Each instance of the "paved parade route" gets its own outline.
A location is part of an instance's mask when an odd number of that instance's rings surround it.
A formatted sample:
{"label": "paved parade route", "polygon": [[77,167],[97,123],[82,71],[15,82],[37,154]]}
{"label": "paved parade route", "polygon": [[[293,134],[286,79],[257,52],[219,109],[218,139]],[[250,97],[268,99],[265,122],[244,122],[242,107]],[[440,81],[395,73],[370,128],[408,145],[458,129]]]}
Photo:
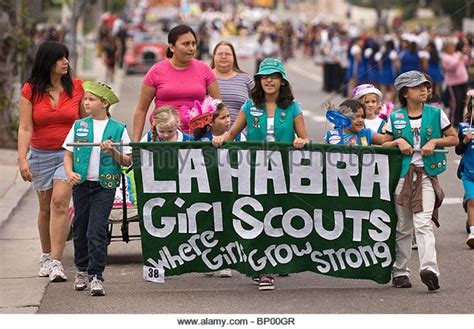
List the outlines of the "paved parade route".
{"label": "paved parade route", "polygon": [[[447,202],[441,209],[441,228],[436,230],[441,290],[429,294],[416,273],[412,276],[413,289],[394,289],[390,284],[380,285],[370,281],[341,279],[319,275],[308,272],[275,278],[276,289],[270,292],[259,292],[250,279],[234,271],[233,278],[208,277],[197,273],[167,278],[164,284],[151,283],[143,280],[140,242],[113,242],[108,249],[108,264],[105,271],[105,287],[107,295],[103,298],[91,298],[87,292],[74,292],[72,285],[74,275],[72,242],[68,242],[64,256],[64,265],[69,282],[49,284],[47,279],[36,277],[39,242],[36,227],[37,200],[32,191],[27,193],[9,219],[2,227],[0,238],[2,265],[0,283],[2,290],[1,313],[79,314],[88,313],[112,314],[133,313],[170,314],[197,313],[263,314],[267,313],[292,314],[354,314],[371,313],[394,314],[404,313],[413,314],[447,314],[452,313],[471,314],[473,310],[471,300],[474,287],[471,270],[474,266],[472,252],[465,244],[465,214],[461,207],[462,185],[455,175],[458,157],[450,149],[448,171],[440,178],[447,197]],[[302,104],[310,137],[318,141],[323,137],[325,124],[323,104],[330,100],[335,103],[341,102],[341,96],[324,94],[316,77],[319,69],[310,61],[295,60],[288,64],[289,78],[294,86],[296,97]],[[130,125],[141,80],[141,76],[123,76],[120,85],[121,101],[114,111],[114,116]],[[254,64],[247,60],[242,66],[249,69]],[[418,267],[416,257],[412,257],[414,268]],[[137,231],[138,225],[132,222],[131,229]],[[305,77],[309,66],[313,72]]]}

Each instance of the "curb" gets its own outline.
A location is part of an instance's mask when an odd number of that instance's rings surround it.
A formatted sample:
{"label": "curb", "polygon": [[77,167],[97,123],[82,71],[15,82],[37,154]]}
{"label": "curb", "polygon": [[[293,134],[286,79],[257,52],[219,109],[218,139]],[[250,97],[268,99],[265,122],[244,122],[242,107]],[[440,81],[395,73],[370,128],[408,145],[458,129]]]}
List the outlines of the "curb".
{"label": "curb", "polygon": [[[26,194],[31,188],[31,182],[24,182],[17,171],[16,175],[14,182],[0,199],[0,228],[7,223],[9,219],[23,198]],[[4,166],[0,166],[0,170],[1,168]]]}

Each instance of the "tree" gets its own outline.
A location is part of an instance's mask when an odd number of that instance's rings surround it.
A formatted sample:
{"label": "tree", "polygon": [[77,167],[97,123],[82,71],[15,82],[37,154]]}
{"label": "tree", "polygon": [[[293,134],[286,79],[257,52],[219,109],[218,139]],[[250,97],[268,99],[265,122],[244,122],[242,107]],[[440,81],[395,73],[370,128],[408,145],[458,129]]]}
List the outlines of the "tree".
{"label": "tree", "polygon": [[[77,47],[78,24],[80,19],[84,16],[88,7],[96,3],[96,1],[99,6],[99,10],[101,11],[104,9],[100,7],[102,3],[101,1],[85,0],[63,0],[63,2],[67,7],[71,15],[68,25],[71,36],[70,53],[70,64],[74,72],[77,72],[77,64],[78,60],[77,55],[78,54]],[[113,12],[123,10],[127,2],[126,0],[120,0],[118,1],[112,1],[110,10]],[[106,7],[108,7],[107,2],[106,3]]]}
{"label": "tree", "polygon": [[27,18],[26,2],[23,0],[9,0],[0,2],[0,39],[1,43],[0,52],[0,90],[0,142],[2,147],[14,149],[17,145],[18,113],[18,91],[21,83],[27,73],[26,65],[31,42],[32,28],[33,24]]}
{"label": "tree", "polygon": [[380,28],[382,26],[387,29],[386,23],[388,23],[382,20],[383,11],[391,8],[395,5],[394,4],[398,2],[397,0],[351,0],[347,2],[349,2],[357,6],[361,6],[365,7],[374,8],[376,12],[377,16],[377,28]]}
{"label": "tree", "polygon": [[462,28],[462,19],[465,17],[470,18],[474,18],[474,0],[432,0],[441,11],[440,14],[444,14],[449,15],[456,28]]}
{"label": "tree", "polygon": [[377,12],[379,20],[383,9],[388,9],[397,7],[403,10],[406,19],[413,18],[416,14],[416,10],[421,6],[433,9],[436,15],[442,16],[445,15],[449,15],[454,24],[458,28],[460,28],[462,23],[462,18],[466,17],[473,18],[474,14],[474,0],[416,0],[418,1],[410,0],[350,0],[347,1],[355,5],[374,8]]}
{"label": "tree", "polygon": [[77,54],[77,33],[78,23],[80,19],[84,14],[89,1],[85,0],[66,0],[65,4],[68,8],[71,14],[69,27],[70,27],[71,38],[70,53],[70,59],[69,57],[71,68],[72,66],[73,71],[77,72],[77,59],[78,61]]}

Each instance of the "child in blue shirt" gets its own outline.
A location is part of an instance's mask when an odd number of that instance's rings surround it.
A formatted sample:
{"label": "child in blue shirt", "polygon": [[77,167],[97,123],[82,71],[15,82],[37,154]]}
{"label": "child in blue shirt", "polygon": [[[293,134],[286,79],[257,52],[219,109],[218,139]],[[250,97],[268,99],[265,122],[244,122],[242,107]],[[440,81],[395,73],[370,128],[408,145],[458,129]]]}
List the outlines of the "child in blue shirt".
{"label": "child in blue shirt", "polygon": [[[227,132],[230,126],[230,113],[226,105],[221,100],[214,100],[213,109],[209,112],[204,113],[191,119],[189,124],[194,136],[194,140],[199,141],[212,141],[214,136],[222,136],[226,132]],[[246,141],[244,134],[238,134],[235,139],[235,141]]]}
{"label": "child in blue shirt", "polygon": [[374,144],[380,146],[383,142],[383,135],[375,132],[369,128],[365,128],[364,121],[364,111],[365,105],[362,103],[354,99],[347,99],[342,102],[336,111],[348,117],[351,119],[352,125],[348,128],[343,128],[337,127],[327,132],[324,138],[324,143],[334,145],[339,144],[350,145],[369,146]]}
{"label": "child in blue shirt", "polygon": [[[214,136],[222,136],[229,128],[231,119],[230,118],[230,114],[226,105],[220,100],[216,99],[212,101],[212,107],[209,111],[192,118],[189,122],[190,131],[192,131],[195,141],[212,141]],[[232,277],[232,273],[230,269],[223,269],[218,272],[218,276],[223,278]],[[246,141],[244,134],[238,134],[235,139],[235,141]],[[213,272],[205,274],[208,276],[212,276]]]}
{"label": "child in blue shirt", "polygon": [[465,191],[464,199],[465,207],[468,217],[467,225],[469,229],[469,235],[466,243],[470,248],[474,249],[474,144],[472,140],[474,136],[472,129],[472,103],[474,94],[474,90],[470,90],[468,94],[469,96],[467,106],[467,112],[465,116],[465,122],[461,123],[460,122],[458,135],[459,143],[456,147],[456,153],[463,156],[462,157],[458,170],[458,177],[462,180]]}

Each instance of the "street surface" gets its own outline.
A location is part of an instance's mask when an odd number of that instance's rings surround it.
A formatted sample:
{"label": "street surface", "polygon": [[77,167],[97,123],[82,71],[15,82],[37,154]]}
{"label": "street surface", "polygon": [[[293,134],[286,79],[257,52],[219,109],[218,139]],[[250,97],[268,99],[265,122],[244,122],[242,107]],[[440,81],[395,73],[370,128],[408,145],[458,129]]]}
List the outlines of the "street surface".
{"label": "street surface", "polygon": [[[404,313],[415,314],[425,313],[432,314],[472,314],[474,310],[472,301],[474,288],[473,272],[474,266],[473,250],[469,249],[465,243],[466,235],[465,227],[466,215],[462,209],[461,200],[463,193],[462,185],[456,176],[458,158],[451,147],[449,154],[448,170],[441,178],[441,183],[446,194],[446,201],[440,210],[441,228],[436,230],[438,257],[441,274],[440,281],[441,289],[434,293],[428,293],[426,286],[422,284],[418,275],[418,261],[415,254],[412,258],[412,289],[394,289],[390,284],[382,285],[370,281],[333,278],[308,272],[275,278],[275,291],[260,292],[250,279],[234,271],[231,278],[208,277],[197,273],[167,278],[164,284],[153,283],[143,280],[140,242],[112,242],[108,251],[108,263],[104,274],[106,295],[102,298],[90,298],[89,291],[77,292],[73,290],[74,271],[72,242],[67,243],[63,262],[69,281],[62,283],[56,283],[48,285],[38,313],[49,314],[82,314],[86,313],[113,314],[129,313],[136,314],[230,313],[259,314],[274,313],[281,314],[358,314],[371,313],[394,314]],[[321,70],[309,60],[293,59],[285,65],[297,100],[301,102],[304,112],[306,127],[313,142],[321,141],[325,131],[324,105],[328,100],[338,105],[343,98],[338,95],[329,95],[321,92]],[[28,239],[37,235],[36,224],[37,203],[35,195],[31,191],[20,205],[19,209],[0,234],[0,239]],[[112,114],[116,119],[126,122],[131,135],[132,129],[132,119],[143,76],[135,75],[122,77],[120,73],[114,86],[119,86],[120,103],[113,108]],[[238,64],[249,73],[253,74],[254,65],[253,60],[245,60]],[[39,253],[39,245],[30,245],[29,253]],[[139,224],[131,223],[131,229],[136,232]],[[47,280],[40,278],[33,278],[30,280]]]}

